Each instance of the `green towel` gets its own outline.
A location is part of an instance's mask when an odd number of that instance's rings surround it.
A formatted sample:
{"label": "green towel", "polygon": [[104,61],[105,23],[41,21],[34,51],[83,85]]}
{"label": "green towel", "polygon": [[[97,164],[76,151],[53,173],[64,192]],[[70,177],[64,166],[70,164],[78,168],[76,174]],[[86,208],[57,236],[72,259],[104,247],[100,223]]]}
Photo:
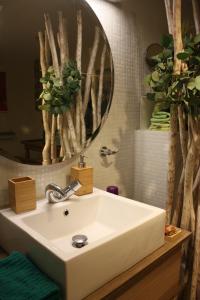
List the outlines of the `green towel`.
{"label": "green towel", "polygon": [[165,112],[159,111],[161,112],[152,112],[154,113],[151,115],[155,116],[153,115],[159,116],[163,116],[170,117],[170,113],[166,112]]}
{"label": "green towel", "polygon": [[169,124],[170,122],[169,118],[167,119],[158,119],[152,118],[150,119],[151,123],[161,123],[165,124],[165,123]]}
{"label": "green towel", "polygon": [[0,261],[0,300],[43,300],[41,299],[50,300],[56,300],[60,299],[60,291],[57,285],[52,281],[44,274],[24,255],[18,252],[12,252],[11,255],[1,260]]}

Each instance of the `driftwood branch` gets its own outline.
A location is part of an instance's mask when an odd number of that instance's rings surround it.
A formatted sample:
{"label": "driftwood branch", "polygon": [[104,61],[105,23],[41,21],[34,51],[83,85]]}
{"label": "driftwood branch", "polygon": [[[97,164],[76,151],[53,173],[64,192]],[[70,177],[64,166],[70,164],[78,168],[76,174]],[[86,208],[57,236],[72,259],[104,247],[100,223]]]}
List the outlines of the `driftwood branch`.
{"label": "driftwood branch", "polygon": [[179,75],[181,71],[182,65],[182,61],[177,58],[177,54],[183,51],[182,33],[181,20],[181,0],[173,0],[173,21],[174,29],[173,27],[174,46],[174,73],[175,75]]}
{"label": "driftwood branch", "polygon": [[[51,140],[51,136],[49,124],[49,114],[47,111],[43,110],[42,109],[42,114],[43,124],[45,135],[45,145],[42,152],[43,161],[43,165],[47,165],[51,164],[50,154]],[[46,60],[46,56],[44,36],[43,36],[42,32],[39,32],[38,35],[39,39],[40,51],[40,63],[42,74],[42,76],[45,76],[47,69],[48,66]],[[43,87],[44,88],[45,88],[44,84]],[[43,103],[44,105],[44,101],[43,99]]]}
{"label": "driftwood branch", "polygon": [[60,71],[58,58],[56,46],[55,39],[52,26],[51,20],[49,15],[48,14],[44,14],[45,22],[46,29],[49,42],[50,50],[51,50],[51,54],[52,58],[53,66],[55,73],[56,77],[59,78],[60,76]]}
{"label": "driftwood branch", "polygon": [[89,62],[87,71],[85,87],[83,103],[83,114],[85,115],[87,108],[89,100],[91,84],[91,80],[92,72],[93,71],[96,57],[99,43],[100,41],[100,31],[99,27],[96,27],[95,30],[95,35],[92,49]]}
{"label": "driftwood branch", "polygon": [[[82,89],[82,85],[81,83],[81,88],[76,97],[76,133],[77,139],[80,145],[84,145],[86,141],[86,132],[84,116],[83,111],[83,102],[81,89]],[[76,55],[77,67],[81,75],[82,71],[82,53],[83,25],[82,15],[81,10],[78,10],[77,15],[77,36]]]}
{"label": "driftwood branch", "polygon": [[178,123],[177,116],[177,105],[172,105],[171,108],[170,129],[171,127],[170,136],[170,144],[169,153],[168,174],[168,196],[166,208],[166,220],[168,224],[171,222],[172,212],[172,207],[174,200],[175,182],[176,166],[177,146]]}
{"label": "driftwood branch", "polygon": [[98,123],[97,120],[97,105],[96,88],[96,83],[95,76],[92,77],[91,90],[91,96],[92,108],[93,124],[93,134],[97,128]]}
{"label": "driftwood branch", "polygon": [[64,161],[66,156],[66,151],[65,146],[63,132],[63,115],[59,114],[57,117],[57,128],[59,133],[60,141],[60,148],[61,146],[60,153],[60,157],[64,157],[63,158]]}
{"label": "driftwood branch", "polygon": [[69,54],[68,37],[66,27],[66,20],[63,16],[63,13],[61,12],[58,13],[59,21],[59,36],[60,46],[59,44],[60,49],[60,53],[61,67],[61,71],[62,71],[65,64],[68,63],[69,59]]}
{"label": "driftwood branch", "polygon": [[165,1],[166,17],[167,15],[168,29],[169,33],[173,35],[173,15],[171,3],[171,0],[163,0]]}
{"label": "driftwood branch", "polygon": [[57,153],[56,140],[55,142],[56,136],[57,122],[57,118],[53,113],[52,117],[52,121],[51,134],[51,156],[52,164],[56,163],[57,161]]}
{"label": "driftwood branch", "polygon": [[185,115],[183,110],[183,106],[181,105],[179,105],[178,107],[178,111],[179,127],[180,139],[182,154],[183,160],[183,164],[185,164],[187,153],[187,136],[185,120]]}
{"label": "driftwood branch", "polygon": [[99,83],[99,87],[97,101],[97,126],[99,126],[101,121],[101,109],[102,101],[103,91],[104,75],[105,63],[106,53],[107,47],[106,49],[106,44],[105,44],[102,51],[101,57],[100,70]]}
{"label": "driftwood branch", "polygon": [[192,0],[192,6],[193,10],[194,22],[195,26],[196,34],[199,34],[200,32],[200,15],[199,4],[197,0]]}

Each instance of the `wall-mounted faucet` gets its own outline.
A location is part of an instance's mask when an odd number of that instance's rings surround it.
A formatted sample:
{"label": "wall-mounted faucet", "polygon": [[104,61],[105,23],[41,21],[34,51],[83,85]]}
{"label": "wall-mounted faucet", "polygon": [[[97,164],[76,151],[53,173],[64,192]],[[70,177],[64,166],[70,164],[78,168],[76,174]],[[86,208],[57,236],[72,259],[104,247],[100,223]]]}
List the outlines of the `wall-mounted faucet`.
{"label": "wall-mounted faucet", "polygon": [[115,154],[119,151],[117,150],[112,150],[108,148],[105,146],[104,146],[100,148],[100,156],[106,157],[107,156]]}
{"label": "wall-mounted faucet", "polygon": [[68,186],[63,189],[57,185],[53,183],[47,185],[45,189],[45,194],[47,199],[49,203],[56,203],[61,202],[66,200],[77,191],[82,186],[80,182],[77,180],[78,181],[74,181]]}

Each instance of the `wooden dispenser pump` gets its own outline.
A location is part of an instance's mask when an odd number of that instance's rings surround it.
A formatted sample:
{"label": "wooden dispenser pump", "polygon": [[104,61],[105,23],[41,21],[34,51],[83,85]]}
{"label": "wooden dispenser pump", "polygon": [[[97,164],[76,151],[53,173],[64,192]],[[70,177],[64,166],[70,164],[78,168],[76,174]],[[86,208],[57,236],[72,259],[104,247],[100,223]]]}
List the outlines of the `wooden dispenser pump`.
{"label": "wooden dispenser pump", "polygon": [[93,192],[93,168],[91,167],[87,167],[85,162],[84,159],[85,156],[84,155],[80,155],[80,160],[77,167],[72,167],[71,170],[71,180],[79,180],[82,185],[82,187],[75,193],[78,197],[79,196],[91,193]]}
{"label": "wooden dispenser pump", "polygon": [[36,197],[35,180],[30,177],[21,177],[19,178],[15,178],[8,180],[9,198],[10,203],[10,207],[17,213],[19,213],[35,209],[36,207]]}

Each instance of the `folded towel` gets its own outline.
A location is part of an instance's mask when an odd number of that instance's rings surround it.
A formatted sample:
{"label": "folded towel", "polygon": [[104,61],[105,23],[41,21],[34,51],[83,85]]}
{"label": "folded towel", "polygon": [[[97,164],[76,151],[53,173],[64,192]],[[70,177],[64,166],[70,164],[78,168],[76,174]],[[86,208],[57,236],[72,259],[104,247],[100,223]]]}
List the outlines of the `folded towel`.
{"label": "folded towel", "polygon": [[170,119],[169,118],[161,119],[157,119],[159,118],[155,119],[157,118],[152,118],[150,119],[151,123],[170,123]]}
{"label": "folded towel", "polygon": [[152,114],[152,117],[156,119],[165,119],[169,120],[171,118],[169,116],[165,115]]}
{"label": "folded towel", "polygon": [[165,116],[170,117],[170,113],[162,111],[157,111],[159,112],[153,112],[153,115],[161,116]]}
{"label": "folded towel", "polygon": [[56,300],[60,299],[60,292],[59,287],[44,274],[24,255],[18,252],[12,252],[10,256],[1,260],[0,261],[0,300]]}

